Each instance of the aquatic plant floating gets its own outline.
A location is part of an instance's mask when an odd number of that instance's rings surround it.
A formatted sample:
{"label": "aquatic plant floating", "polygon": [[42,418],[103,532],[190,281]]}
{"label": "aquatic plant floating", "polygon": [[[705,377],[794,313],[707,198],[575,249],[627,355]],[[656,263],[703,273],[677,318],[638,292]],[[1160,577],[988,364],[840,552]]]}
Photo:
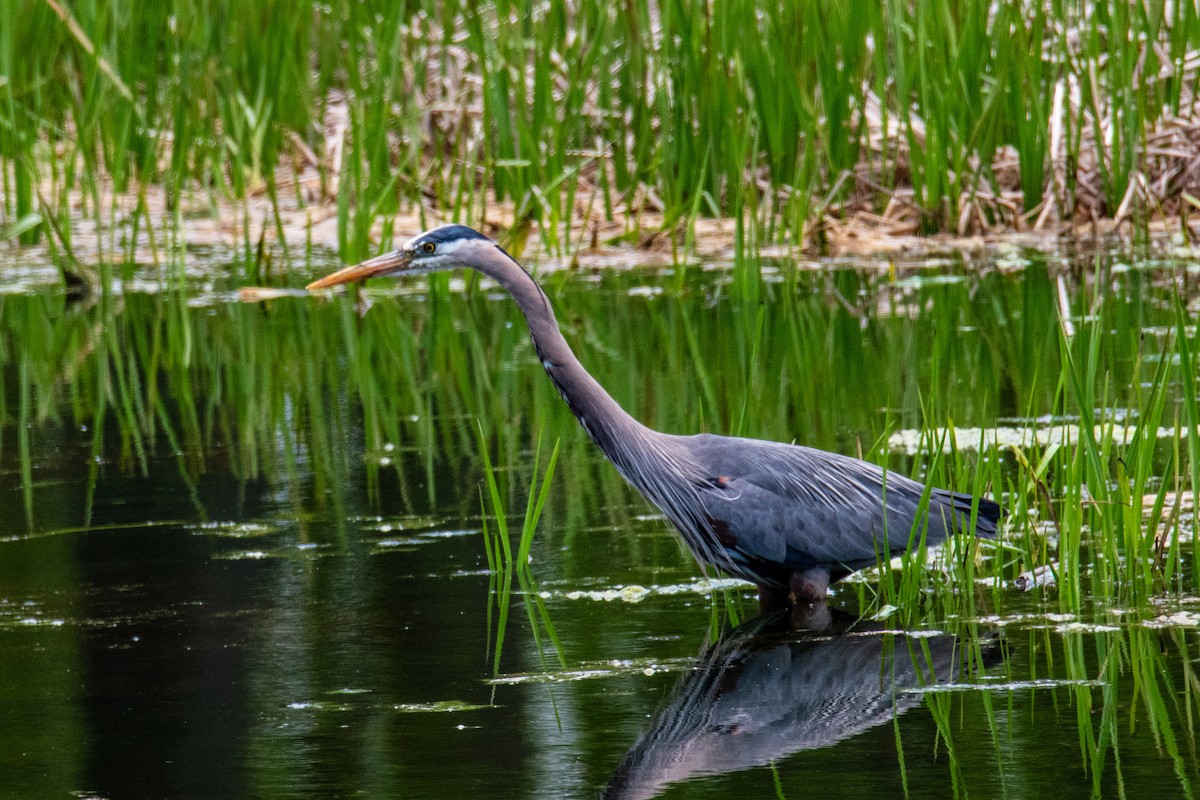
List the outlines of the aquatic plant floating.
{"label": "aquatic plant floating", "polygon": [[474,269],[503,286],[524,313],[534,345],[544,369],[584,429],[624,478],[667,516],[698,561],[757,584],[762,604],[824,601],[831,583],[922,544],[934,545],[974,525],[974,534],[993,537],[1002,511],[995,502],[924,485],[863,460],[807,447],[761,440],[704,434],[683,436],[653,431],[630,416],[581,365],[562,335],[548,298],[529,273],[492,240],[467,226],[447,225],[422,233],[397,250],[337,272],[308,285],[310,292],[380,276],[403,277],[464,268]]}

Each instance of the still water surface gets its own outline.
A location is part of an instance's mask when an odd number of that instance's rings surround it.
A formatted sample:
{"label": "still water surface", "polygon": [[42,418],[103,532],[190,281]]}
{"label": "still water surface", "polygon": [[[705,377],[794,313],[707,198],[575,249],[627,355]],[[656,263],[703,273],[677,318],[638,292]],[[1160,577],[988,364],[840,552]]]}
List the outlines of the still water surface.
{"label": "still water surface", "polygon": [[[1197,601],[1187,584],[1133,609],[1098,600],[1081,613],[1063,613],[1055,594],[979,584],[959,606],[935,603],[881,621],[857,620],[859,610],[879,611],[864,585],[837,587],[831,624],[815,632],[788,618],[760,618],[749,586],[709,587],[660,519],[623,485],[582,436],[539,371],[516,310],[486,286],[446,282],[374,289],[372,309],[295,295],[258,305],[236,303],[236,265],[181,288],[72,303],[54,289],[32,285],[1,297],[0,516],[0,797],[810,797],[1192,797],[1196,789]],[[800,274],[781,264],[747,287],[724,271],[551,275],[549,285],[579,356],[637,416],[667,430],[736,432],[856,452],[927,419],[986,428],[1047,413],[1055,407],[1057,274],[1076,298],[1095,290],[1087,271],[1046,257],[1010,255],[1004,264],[853,265]],[[561,440],[558,472],[533,552],[533,569],[568,666],[539,657],[519,597],[509,618],[498,676],[491,668],[497,628],[482,540],[478,419],[513,509],[522,510],[538,438]],[[1107,370],[1118,385],[1137,383],[1137,342],[1170,327],[1170,291],[1151,268],[1107,272],[1101,284],[1121,300]],[[922,462],[898,451],[886,457],[894,469],[921,472]]]}

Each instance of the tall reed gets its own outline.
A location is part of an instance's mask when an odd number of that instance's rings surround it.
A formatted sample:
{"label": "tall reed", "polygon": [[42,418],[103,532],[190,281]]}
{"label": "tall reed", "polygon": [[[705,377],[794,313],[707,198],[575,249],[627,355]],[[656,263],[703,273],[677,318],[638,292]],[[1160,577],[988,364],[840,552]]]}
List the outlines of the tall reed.
{"label": "tall reed", "polygon": [[[853,9],[832,1],[764,6],[747,0],[553,4],[437,2],[171,2],[11,0],[0,11],[0,234],[28,243],[81,213],[108,228],[171,221],[147,202],[146,186],[162,186],[167,209],[213,207],[265,195],[274,206],[332,202],[337,208],[339,247],[348,259],[366,255],[375,222],[388,238],[396,211],[413,208],[423,218],[536,222],[551,250],[567,251],[590,241],[589,225],[622,218],[627,236],[639,238],[647,211],[658,229],[689,232],[699,216],[732,216],[757,230],[755,241],[796,240],[833,209],[913,208],[923,230],[941,230],[1031,211],[1050,201],[1064,218],[1079,210],[1144,219],[1156,211],[1137,184],[1154,156],[1147,133],[1189,113],[1197,80],[1188,56],[1200,45],[1200,17],[1189,3],[1074,3],[1050,0],[996,6],[983,0],[894,0]],[[109,203],[111,191],[136,194],[136,211],[119,213]],[[996,197],[1018,191],[1020,209]]]}

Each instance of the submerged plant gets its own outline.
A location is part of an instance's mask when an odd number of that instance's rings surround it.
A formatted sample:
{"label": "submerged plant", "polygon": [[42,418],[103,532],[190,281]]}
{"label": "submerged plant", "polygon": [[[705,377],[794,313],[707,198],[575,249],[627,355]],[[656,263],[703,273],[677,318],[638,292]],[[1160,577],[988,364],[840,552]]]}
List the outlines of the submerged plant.
{"label": "submerged plant", "polygon": [[[530,553],[538,522],[548,497],[560,446],[556,441],[539,486],[538,479],[541,444],[540,439],[534,458],[532,480],[522,523],[517,550],[513,552],[507,520],[507,512],[492,465],[483,429],[479,427],[479,443],[487,490],[486,495],[481,494],[484,510],[482,529],[485,551],[488,560],[490,585],[487,616],[489,637],[492,629],[493,607],[496,611],[495,646],[489,645],[492,655],[493,672],[498,675],[506,631],[515,575],[524,604],[535,645],[543,670],[547,667],[545,640],[549,640],[562,667],[567,666],[559,639],[530,567]],[[489,519],[495,523],[495,531],[490,530]]]}

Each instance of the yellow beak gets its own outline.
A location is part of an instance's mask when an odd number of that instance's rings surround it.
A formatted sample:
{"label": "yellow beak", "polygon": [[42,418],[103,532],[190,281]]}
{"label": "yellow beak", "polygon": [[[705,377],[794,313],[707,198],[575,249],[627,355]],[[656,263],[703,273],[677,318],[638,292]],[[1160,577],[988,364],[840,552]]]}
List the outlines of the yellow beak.
{"label": "yellow beak", "polygon": [[345,268],[309,284],[306,289],[310,291],[314,291],[352,282],[360,282],[373,277],[391,274],[401,271],[406,268],[411,260],[411,256],[403,251],[394,251],[389,253],[376,257],[356,265]]}

